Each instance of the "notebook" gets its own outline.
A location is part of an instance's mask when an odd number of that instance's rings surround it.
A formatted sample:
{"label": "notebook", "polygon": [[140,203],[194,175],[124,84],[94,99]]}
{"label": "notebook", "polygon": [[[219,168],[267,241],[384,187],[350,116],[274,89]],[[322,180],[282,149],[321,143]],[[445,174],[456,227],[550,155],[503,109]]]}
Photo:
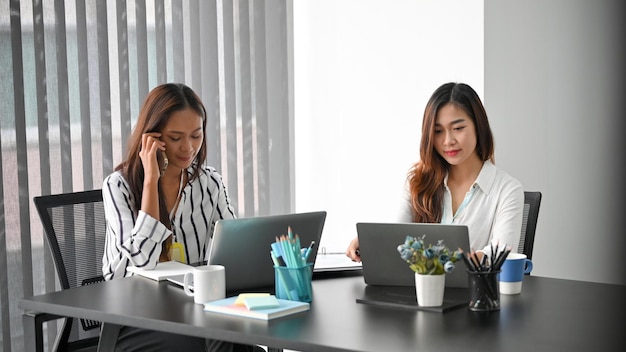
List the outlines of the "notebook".
{"label": "notebook", "polygon": [[272,297],[278,306],[256,309],[250,309],[243,305],[237,304],[238,296],[234,296],[223,299],[206,303],[204,309],[205,311],[225,314],[256,319],[269,320],[309,310],[310,308],[310,304],[306,302],[293,301],[280,299],[276,299],[275,296],[267,296]]}
{"label": "notebook", "polygon": [[186,272],[190,272],[193,270],[193,266],[182,263],[175,261],[159,262],[154,269],[148,270],[143,269],[132,266],[128,266],[127,269],[130,272],[158,281],[162,281],[174,276],[179,276],[182,278]]}
{"label": "notebook", "polygon": [[345,253],[324,253],[322,250],[317,256],[314,267],[314,273],[339,272],[353,271],[357,271],[361,270],[362,264],[359,262],[355,262],[350,259]]}
{"label": "notebook", "polygon": [[[400,258],[397,248],[405,239],[407,235],[418,237],[425,234],[424,244],[436,244],[439,239],[444,240],[444,244],[451,250],[462,248],[464,252],[469,252],[469,238],[467,226],[463,225],[455,225],[412,223],[357,223],[357,233],[359,241],[359,249],[362,262],[362,270],[365,283],[369,285],[402,286],[415,286],[414,272],[410,269],[408,264]],[[445,287],[455,287],[464,288],[468,287],[468,277],[464,263],[460,260],[455,263],[456,267],[452,273],[446,274]]]}
{"label": "notebook", "polygon": [[208,259],[209,264],[225,265],[226,285],[226,293],[234,293],[261,288],[274,288],[274,265],[270,255],[271,243],[275,242],[277,236],[286,235],[290,226],[294,235],[299,236],[302,247],[309,246],[313,240],[316,244],[309,255],[308,262],[314,263],[317,256],[317,251],[326,217],[326,211],[313,212],[219,220],[216,224]]}

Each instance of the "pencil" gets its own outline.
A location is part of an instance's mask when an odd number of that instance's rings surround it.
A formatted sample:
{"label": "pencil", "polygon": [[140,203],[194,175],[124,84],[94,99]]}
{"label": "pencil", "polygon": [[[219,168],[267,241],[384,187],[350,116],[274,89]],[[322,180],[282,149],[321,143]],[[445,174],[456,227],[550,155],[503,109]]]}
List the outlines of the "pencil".
{"label": "pencil", "polygon": [[494,270],[500,270],[500,268],[508,255],[511,251],[512,249],[509,245],[505,250],[501,252],[499,256],[496,260],[496,262],[494,266]]}
{"label": "pencil", "polygon": [[473,272],[477,271],[476,267],[473,264],[468,257],[466,253],[465,254],[461,248],[458,248],[458,252],[461,254],[461,258],[462,258],[468,270],[473,271]]}

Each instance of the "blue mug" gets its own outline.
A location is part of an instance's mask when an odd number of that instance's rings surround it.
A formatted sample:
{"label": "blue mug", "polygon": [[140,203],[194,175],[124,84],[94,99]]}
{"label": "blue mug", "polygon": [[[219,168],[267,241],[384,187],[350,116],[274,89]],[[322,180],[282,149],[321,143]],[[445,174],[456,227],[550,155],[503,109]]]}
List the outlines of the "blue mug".
{"label": "blue mug", "polygon": [[501,272],[499,276],[499,286],[501,294],[519,294],[521,291],[523,278],[525,274],[528,274],[532,271],[533,267],[532,261],[524,254],[518,253],[510,253],[501,267]]}

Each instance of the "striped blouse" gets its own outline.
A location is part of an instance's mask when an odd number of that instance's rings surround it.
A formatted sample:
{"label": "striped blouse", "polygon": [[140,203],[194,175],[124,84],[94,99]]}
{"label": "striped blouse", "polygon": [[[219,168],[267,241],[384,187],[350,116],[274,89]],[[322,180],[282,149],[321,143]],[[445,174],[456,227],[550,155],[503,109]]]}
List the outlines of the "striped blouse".
{"label": "striped blouse", "polygon": [[[213,167],[204,167],[197,178],[185,185],[170,230],[158,220],[139,210],[141,202],[133,198],[127,182],[118,170],[105,178],[102,189],[106,221],[106,237],[102,271],[106,280],[133,275],[125,269],[130,265],[138,267],[153,268],[158,263],[163,241],[172,234],[173,242],[183,245],[185,258],[189,264],[205,260],[205,256],[210,244],[213,228],[216,220],[235,218],[234,210],[231,204],[220,174]],[[190,170],[186,172],[191,176]]]}

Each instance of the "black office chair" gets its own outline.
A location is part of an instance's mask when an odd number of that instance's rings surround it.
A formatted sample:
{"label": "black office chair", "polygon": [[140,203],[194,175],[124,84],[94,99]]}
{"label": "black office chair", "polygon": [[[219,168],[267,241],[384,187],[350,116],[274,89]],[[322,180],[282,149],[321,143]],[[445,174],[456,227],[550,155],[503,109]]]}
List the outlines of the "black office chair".
{"label": "black office chair", "polygon": [[[66,289],[94,283],[104,281],[102,270],[102,260],[105,244],[106,224],[101,190],[88,191],[35,197],[33,199],[43,225],[51,251],[61,288]],[[101,335],[100,322],[81,319],[65,318],[62,329],[54,344],[53,351],[84,351],[111,350],[116,346],[107,344],[98,346],[101,337],[103,341],[115,341],[119,333],[119,326],[114,325],[103,327]],[[266,352],[261,346],[254,346],[255,351]],[[58,318],[52,315],[48,315],[47,320]]]}
{"label": "black office chair", "polygon": [[[33,199],[44,228],[47,241],[51,250],[53,259],[61,289],[65,290],[74,287],[90,284],[104,280],[101,269],[105,240],[106,225],[101,190],[88,191],[35,197]],[[81,319],[66,318],[63,322],[63,326],[54,343],[53,351],[96,351],[99,339],[100,328],[100,322]]]}
{"label": "black office chair", "polygon": [[532,259],[533,248],[534,244],[535,233],[541,200],[542,196],[541,192],[524,192],[524,206],[522,227],[520,241],[518,249],[518,253],[525,253],[528,259]]}

